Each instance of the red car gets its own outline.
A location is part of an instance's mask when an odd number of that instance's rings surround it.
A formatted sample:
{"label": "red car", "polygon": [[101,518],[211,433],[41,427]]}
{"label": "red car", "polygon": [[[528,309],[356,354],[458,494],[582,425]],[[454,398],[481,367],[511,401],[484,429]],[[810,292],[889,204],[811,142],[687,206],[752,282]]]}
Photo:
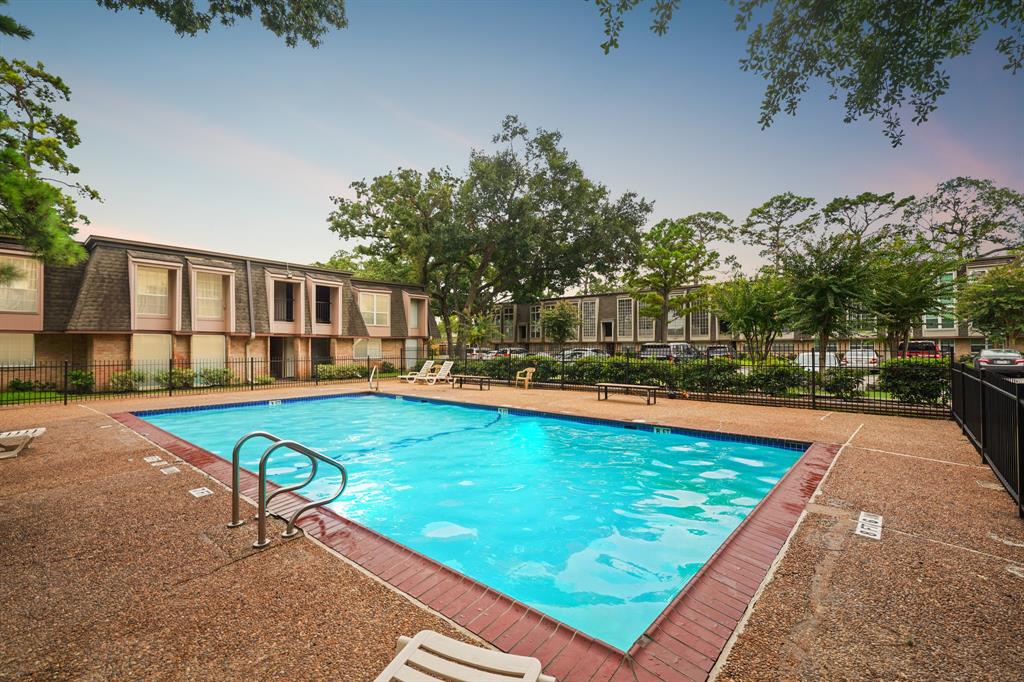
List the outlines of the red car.
{"label": "red car", "polygon": [[915,340],[905,344],[901,343],[898,352],[899,358],[924,358],[941,359],[943,356],[940,347],[936,341],[920,340]]}

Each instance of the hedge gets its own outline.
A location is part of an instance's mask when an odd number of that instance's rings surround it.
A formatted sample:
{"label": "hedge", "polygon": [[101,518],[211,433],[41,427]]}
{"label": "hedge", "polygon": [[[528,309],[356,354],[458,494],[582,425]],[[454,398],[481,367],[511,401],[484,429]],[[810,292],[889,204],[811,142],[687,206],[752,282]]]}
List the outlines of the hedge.
{"label": "hedge", "polygon": [[803,368],[789,364],[774,364],[772,365],[754,367],[746,377],[746,387],[750,390],[756,391],[773,396],[784,396],[792,390],[805,386],[808,380],[807,372]]}
{"label": "hedge", "polygon": [[879,375],[878,388],[887,392],[896,400],[916,404],[940,404],[948,401],[950,388],[950,369],[947,359],[903,358],[890,360],[881,364]]}
{"label": "hedge", "polygon": [[862,383],[867,371],[861,369],[839,368],[827,368],[821,386],[822,390],[844,400],[849,400],[863,395]]}

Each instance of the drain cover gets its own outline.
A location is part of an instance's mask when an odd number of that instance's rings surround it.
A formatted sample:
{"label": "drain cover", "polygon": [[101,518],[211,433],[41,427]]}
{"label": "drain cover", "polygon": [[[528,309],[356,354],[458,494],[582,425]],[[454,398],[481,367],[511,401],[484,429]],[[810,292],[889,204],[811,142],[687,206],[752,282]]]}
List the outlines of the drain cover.
{"label": "drain cover", "polygon": [[201,487],[189,490],[189,493],[196,498],[208,496],[213,494],[213,491],[206,487]]}
{"label": "drain cover", "polygon": [[159,455],[152,455],[143,458],[143,462],[144,461],[148,463],[152,463],[162,461],[162,457]]}
{"label": "drain cover", "polygon": [[882,516],[861,511],[854,533],[861,536],[876,540],[881,540],[883,520]]}
{"label": "drain cover", "polygon": [[179,468],[175,466],[169,466],[159,470],[164,474],[175,474],[180,472]]}

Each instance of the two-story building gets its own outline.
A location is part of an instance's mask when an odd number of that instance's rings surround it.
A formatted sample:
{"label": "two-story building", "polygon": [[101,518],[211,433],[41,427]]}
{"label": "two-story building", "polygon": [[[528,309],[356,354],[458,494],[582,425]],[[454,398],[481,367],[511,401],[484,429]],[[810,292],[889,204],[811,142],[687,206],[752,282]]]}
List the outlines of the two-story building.
{"label": "two-story building", "polygon": [[[576,308],[580,323],[573,336],[565,345],[569,347],[594,347],[610,353],[637,350],[644,342],[687,342],[699,347],[724,343],[742,350],[742,341],[709,309],[697,309],[683,316],[671,314],[664,334],[659,320],[641,315],[639,303],[629,291],[550,298],[530,303],[505,302],[496,306],[494,320],[501,334],[496,345],[525,347],[530,352],[558,350],[555,343],[547,336],[541,322],[541,312],[563,300]],[[954,316],[955,300],[951,296],[941,313],[926,315],[913,330],[913,339],[935,340],[945,352],[953,351],[957,357],[986,348],[985,336]],[[871,347],[881,350],[872,320],[866,317],[852,321],[856,332],[849,338],[836,340],[832,350],[843,351],[850,348]],[[817,340],[805,334],[788,330],[776,338],[773,349],[777,353],[792,353],[813,348]],[[1011,257],[992,257],[971,261],[958,276],[975,277],[996,266],[1010,262]],[[959,274],[951,272],[946,276],[952,280]],[[693,289],[680,289],[680,296]]]}
{"label": "two-story building", "polygon": [[67,361],[76,367],[106,363],[151,367],[166,363],[199,363],[210,368],[232,360],[239,367],[248,360],[260,361],[273,376],[284,377],[300,375],[314,363],[381,358],[395,362],[424,354],[429,337],[437,333],[426,292],[419,286],[355,279],[350,273],[305,265],[105,237],[92,236],[83,243],[88,258],[75,266],[46,266],[16,242],[0,238],[0,264],[13,267],[17,276],[0,286],[0,367],[20,367]]}

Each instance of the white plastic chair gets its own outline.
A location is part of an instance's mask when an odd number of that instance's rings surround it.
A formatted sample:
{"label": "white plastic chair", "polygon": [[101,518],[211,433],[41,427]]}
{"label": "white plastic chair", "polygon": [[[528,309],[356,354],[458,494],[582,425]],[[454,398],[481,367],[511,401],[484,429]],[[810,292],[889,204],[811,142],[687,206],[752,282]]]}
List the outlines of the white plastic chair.
{"label": "white plastic chair", "polygon": [[401,378],[410,384],[414,384],[417,381],[422,380],[426,381],[434,364],[434,360],[426,360],[418,372],[411,372]]}
{"label": "white plastic chair", "polygon": [[458,682],[556,682],[555,678],[541,674],[541,664],[536,658],[514,655],[470,645],[429,630],[423,630],[413,637],[399,637],[396,656],[373,682],[427,682],[431,681]]}
{"label": "white plastic chair", "polygon": [[428,385],[433,385],[440,381],[443,382],[451,380],[449,376],[451,370],[454,365],[454,361],[445,361],[442,365],[439,371],[435,374],[430,375],[425,379]]}
{"label": "white plastic chair", "polygon": [[44,434],[47,430],[43,427],[5,432],[0,433],[0,459],[12,458],[18,456],[22,450],[26,449],[34,439]]}

